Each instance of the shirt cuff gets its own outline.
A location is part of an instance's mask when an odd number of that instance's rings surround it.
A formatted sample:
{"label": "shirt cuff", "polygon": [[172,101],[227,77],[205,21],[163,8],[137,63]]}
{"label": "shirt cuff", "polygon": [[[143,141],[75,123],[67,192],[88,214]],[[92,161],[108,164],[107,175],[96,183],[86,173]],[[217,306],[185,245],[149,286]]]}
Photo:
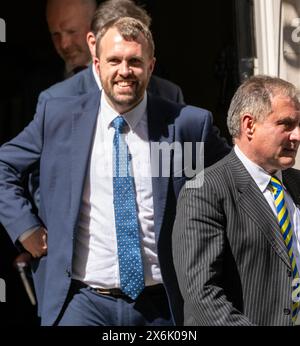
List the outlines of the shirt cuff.
{"label": "shirt cuff", "polygon": [[32,234],[40,228],[42,226],[36,226],[32,228],[31,228],[20,235],[18,239],[21,243],[26,239]]}

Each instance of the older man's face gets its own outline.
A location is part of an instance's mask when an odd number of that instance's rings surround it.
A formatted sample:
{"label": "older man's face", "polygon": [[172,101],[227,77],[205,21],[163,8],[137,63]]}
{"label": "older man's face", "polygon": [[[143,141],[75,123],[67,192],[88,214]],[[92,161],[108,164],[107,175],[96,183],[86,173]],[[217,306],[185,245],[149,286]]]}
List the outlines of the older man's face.
{"label": "older man's face", "polygon": [[49,9],[47,13],[47,18],[49,30],[52,38],[53,43],[57,52],[64,61],[67,69],[69,71],[76,67],[86,65],[90,62],[91,58],[90,52],[86,40],[86,36],[90,28],[90,23],[91,17],[86,7],[78,5],[74,6],[70,5],[63,7],[54,7]]}
{"label": "older man's face", "polygon": [[101,40],[98,55],[95,61],[96,68],[99,74],[103,89],[106,95],[107,99],[111,106],[121,114],[127,112],[138,104],[142,99],[150,77],[154,67],[155,59],[150,56],[147,41],[141,34],[136,40],[132,41],[125,40],[119,33],[116,28],[110,28]]}
{"label": "older man's face", "polygon": [[300,141],[300,111],[299,104],[294,102],[292,99],[282,95],[276,95],[272,101],[272,113],[267,116],[264,120],[256,122],[254,126],[254,132],[252,141],[253,155],[257,164],[258,164],[271,174],[278,170],[286,169],[293,166],[295,163],[295,159]]}

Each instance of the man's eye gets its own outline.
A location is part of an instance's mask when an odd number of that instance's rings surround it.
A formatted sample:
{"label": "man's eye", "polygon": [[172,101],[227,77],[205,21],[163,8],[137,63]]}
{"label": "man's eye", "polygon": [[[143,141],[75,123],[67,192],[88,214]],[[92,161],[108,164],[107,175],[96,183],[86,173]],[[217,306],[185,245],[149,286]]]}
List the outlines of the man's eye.
{"label": "man's eye", "polygon": [[119,62],[119,60],[117,59],[111,59],[107,62],[112,65],[117,65]]}
{"label": "man's eye", "polygon": [[141,66],[142,62],[141,60],[137,59],[131,59],[130,62],[131,67],[132,66],[137,66],[135,67],[140,66]]}
{"label": "man's eye", "polygon": [[281,125],[285,128],[284,129],[288,131],[294,129],[294,128],[296,124],[294,122],[290,121],[285,121],[279,124]]}

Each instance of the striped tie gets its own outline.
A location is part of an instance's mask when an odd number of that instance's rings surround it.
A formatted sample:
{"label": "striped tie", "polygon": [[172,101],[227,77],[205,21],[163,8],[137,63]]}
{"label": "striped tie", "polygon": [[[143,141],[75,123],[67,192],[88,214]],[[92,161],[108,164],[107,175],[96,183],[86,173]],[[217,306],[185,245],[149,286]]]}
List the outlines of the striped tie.
{"label": "striped tie", "polygon": [[280,181],[275,177],[271,177],[270,184],[274,198],[277,213],[277,217],[283,238],[288,251],[289,256],[292,269],[293,280],[292,289],[292,299],[293,303],[292,312],[292,319],[294,323],[296,321],[300,305],[299,301],[300,301],[299,295],[300,291],[299,277],[299,273],[296,264],[295,258],[293,252],[292,246],[293,238],[293,231],[288,210],[285,203],[283,187]]}

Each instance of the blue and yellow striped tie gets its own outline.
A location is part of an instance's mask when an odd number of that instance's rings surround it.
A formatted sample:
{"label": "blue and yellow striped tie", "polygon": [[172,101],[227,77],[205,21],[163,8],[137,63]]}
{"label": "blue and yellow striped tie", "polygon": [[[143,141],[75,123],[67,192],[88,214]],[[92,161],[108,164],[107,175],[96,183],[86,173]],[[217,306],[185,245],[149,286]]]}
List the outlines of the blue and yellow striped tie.
{"label": "blue and yellow striped tie", "polygon": [[300,305],[299,300],[300,287],[299,280],[299,273],[296,264],[295,258],[293,252],[292,246],[293,240],[293,231],[291,222],[290,218],[284,197],[283,187],[280,181],[275,177],[271,177],[270,184],[274,198],[277,213],[277,217],[283,238],[288,251],[289,256],[292,269],[293,284],[292,287],[292,298],[293,302],[292,311],[292,319],[294,323],[296,321]]}

